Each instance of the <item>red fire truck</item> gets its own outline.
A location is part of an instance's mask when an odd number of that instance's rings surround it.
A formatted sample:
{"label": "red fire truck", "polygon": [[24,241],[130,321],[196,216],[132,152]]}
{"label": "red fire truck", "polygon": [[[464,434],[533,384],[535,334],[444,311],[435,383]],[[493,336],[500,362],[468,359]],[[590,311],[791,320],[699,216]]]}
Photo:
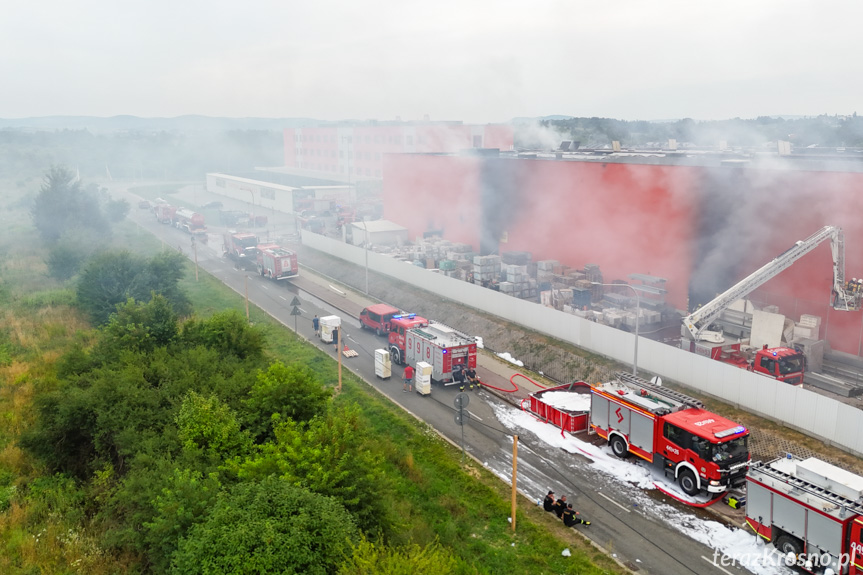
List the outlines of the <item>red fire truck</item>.
{"label": "red fire truck", "polygon": [[815,458],[798,459],[790,455],[766,464],[758,462],[751,467],[746,478],[746,522],[759,536],[772,543],[787,557],[786,561],[810,572],[822,574],[828,572],[845,575],[863,575],[863,477],[854,474]]}
{"label": "red fire truck", "polygon": [[[394,318],[394,330],[389,335],[389,345],[392,362],[396,364],[407,363],[414,366],[417,362],[422,361],[431,364],[433,368],[431,378],[446,385],[453,384],[453,369],[477,368],[477,347],[475,339],[446,325],[432,321],[425,326],[406,329],[402,325],[395,323],[400,320]],[[413,317],[409,321],[423,320],[421,318]]]}
{"label": "red fire truck", "polygon": [[251,233],[239,232],[231,230],[224,234],[224,252],[226,256],[236,260],[254,261],[256,259],[258,240],[257,236]]}
{"label": "red fire truck", "polygon": [[395,330],[400,326],[404,329],[428,325],[428,320],[413,314],[404,314],[396,308],[387,304],[381,303],[364,308],[360,314],[359,319],[361,328],[375,331],[376,335],[380,336]]}
{"label": "red fire truck", "polygon": [[177,209],[176,207],[164,202],[159,202],[154,206],[153,210],[157,221],[164,224],[169,224],[173,223]]}
{"label": "red fire truck", "polygon": [[701,402],[683,394],[648,382],[630,374],[618,373],[613,381],[592,386],[589,426],[601,437],[608,441],[614,454],[622,458],[632,453],[662,468],[667,475],[673,475],[685,493],[696,496],[699,492],[720,493],[744,483],[750,460],[747,429],[721,416],[705,410]]}
{"label": "red fire truck", "polygon": [[421,327],[425,327],[429,325],[429,321],[414,314],[407,314],[393,317],[390,321],[390,330],[388,338],[390,353],[393,362],[397,364],[401,364],[405,356],[406,338],[407,332],[412,329]]}
{"label": "red fire truck", "polygon": [[770,377],[791,385],[802,387],[804,375],[804,355],[797,350],[787,347],[768,348],[766,345],[753,353],[742,350],[740,342],[726,345],[712,345],[701,342],[690,341],[690,350],[694,353]]}
{"label": "red fire truck", "polygon": [[275,244],[261,244],[257,246],[257,265],[259,273],[263,276],[275,280],[281,280],[298,276],[298,268],[297,257],[295,253]]}
{"label": "red fire truck", "polygon": [[179,229],[191,234],[204,234],[208,231],[205,225],[204,215],[184,208],[180,208],[175,210],[174,219],[174,226]]}

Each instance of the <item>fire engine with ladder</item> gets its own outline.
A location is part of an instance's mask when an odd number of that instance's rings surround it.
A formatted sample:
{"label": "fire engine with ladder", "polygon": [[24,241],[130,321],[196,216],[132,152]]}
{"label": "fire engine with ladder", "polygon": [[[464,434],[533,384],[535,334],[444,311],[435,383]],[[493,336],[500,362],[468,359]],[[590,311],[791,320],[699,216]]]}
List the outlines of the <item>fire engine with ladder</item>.
{"label": "fire engine with ladder", "polygon": [[863,478],[816,458],[799,459],[790,455],[765,464],[758,462],[752,465],[747,476],[746,523],[758,536],[775,545],[792,564],[812,573],[824,574],[830,572],[842,575],[863,575]]}
{"label": "fire engine with ladder", "polygon": [[730,306],[782,272],[825,241],[830,240],[833,263],[832,308],[841,311],[860,311],[863,288],[857,281],[845,282],[845,269],[844,237],[841,228],[834,226],[825,226],[805,240],[798,241],[790,248],[709,302],[682,319],[682,334],[691,340],[689,347],[691,351],[739,366],[793,385],[802,385],[804,370],[803,354],[789,347],[767,348],[759,349],[751,359],[741,355],[739,343],[725,349],[699,346],[698,341],[721,343],[725,340],[721,332],[706,330]]}
{"label": "fire engine with ladder", "polygon": [[612,452],[623,459],[631,453],[663,469],[664,473],[673,477],[687,495],[693,496],[703,492],[718,494],[744,483],[750,459],[748,444],[749,431],[745,427],[704,409],[703,403],[686,395],[649,382],[633,375],[620,372],[612,381],[591,386],[590,430],[609,442]]}

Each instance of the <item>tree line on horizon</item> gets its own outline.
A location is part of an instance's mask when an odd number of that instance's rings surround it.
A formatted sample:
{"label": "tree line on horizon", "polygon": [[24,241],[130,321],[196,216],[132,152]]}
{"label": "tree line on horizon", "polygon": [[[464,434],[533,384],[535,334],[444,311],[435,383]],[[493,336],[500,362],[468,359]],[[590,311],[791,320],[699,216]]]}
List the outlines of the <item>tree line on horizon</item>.
{"label": "tree line on horizon", "polygon": [[[611,145],[611,141],[619,141],[623,147],[666,145],[669,139],[676,139],[678,144],[717,148],[722,140],[730,147],[750,148],[768,145],[779,140],[790,141],[796,148],[819,147],[863,147],[863,119],[855,113],[848,116],[830,115],[801,118],[788,118],[765,116],[749,119],[738,118],[723,120],[699,121],[687,118],[668,122],[660,122],[592,117],[581,117],[541,120],[540,126],[559,135],[560,139],[578,142],[582,148],[600,148]],[[538,133],[526,124],[516,124],[515,139],[516,148],[536,149],[548,148],[547,134]]]}

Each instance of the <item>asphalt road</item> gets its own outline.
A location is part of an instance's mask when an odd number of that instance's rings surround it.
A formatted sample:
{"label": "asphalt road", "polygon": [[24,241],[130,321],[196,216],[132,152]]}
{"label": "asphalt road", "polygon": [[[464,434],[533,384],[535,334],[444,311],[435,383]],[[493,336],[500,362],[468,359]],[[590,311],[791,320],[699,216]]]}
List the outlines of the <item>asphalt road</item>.
{"label": "asphalt road", "polygon": [[[431,396],[402,392],[401,368],[394,367],[392,377],[385,381],[374,375],[374,349],[385,346],[385,339],[359,328],[358,322],[346,312],[361,309],[365,303],[360,294],[338,292],[325,280],[312,280],[308,273],[298,284],[306,282],[309,292],[290,284],[271,282],[254,273],[236,269],[234,263],[221,257],[221,242],[209,223],[212,239],[206,244],[198,242],[197,259],[202,272],[211,274],[242,295],[248,290],[249,300],[289,328],[294,329],[295,321],[289,304],[295,295],[299,298],[302,315],[296,321],[299,335],[336,357],[333,346],[321,342],[314,336],[311,320],[313,316],[336,314],[342,317],[344,342],[359,353],[358,357],[342,358],[343,368],[352,371],[410,413],[426,422],[505,481],[510,482],[512,465],[512,433],[495,416],[494,407],[503,405],[502,399],[485,390],[470,392],[469,421],[462,429],[454,422],[456,386],[433,385]],[[739,568],[714,566],[712,549],[693,540],[675,529],[667,519],[668,500],[656,501],[654,496],[595,470],[586,459],[552,447],[526,430],[520,430],[519,435],[518,479],[520,491],[534,502],[541,499],[550,488],[558,495],[565,494],[582,515],[592,521],[591,527],[576,527],[585,535],[639,573],[674,575],[692,575],[746,572]],[[130,218],[170,246],[180,246],[190,258],[192,254],[189,235],[157,222],[149,211],[136,209],[139,197],[126,194],[133,206]],[[280,229],[294,231],[290,216],[283,215],[271,222],[271,234],[278,235]],[[220,199],[231,210],[230,200],[201,192],[200,187],[194,192],[198,202]],[[695,516],[692,509],[676,506],[678,512]],[[122,186],[112,186],[115,196],[123,195]]]}

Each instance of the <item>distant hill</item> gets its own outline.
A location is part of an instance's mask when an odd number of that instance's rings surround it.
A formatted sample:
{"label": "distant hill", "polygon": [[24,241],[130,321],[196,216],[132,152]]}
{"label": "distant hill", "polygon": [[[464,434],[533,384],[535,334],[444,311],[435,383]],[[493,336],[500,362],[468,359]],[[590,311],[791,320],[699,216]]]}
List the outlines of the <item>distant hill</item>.
{"label": "distant hill", "polygon": [[566,115],[545,115],[547,116],[531,117],[514,117],[509,121],[514,124],[521,123],[530,123],[544,121],[558,121],[574,119],[574,116]]}
{"label": "distant hill", "polygon": [[0,119],[0,129],[14,129],[28,131],[80,130],[85,129],[94,133],[105,133],[137,131],[144,132],[181,132],[185,133],[204,132],[221,132],[235,130],[255,130],[278,131],[288,128],[322,124],[317,120],[306,118],[222,118],[193,115],[187,115],[171,118],[147,118],[127,115],[108,117],[80,116],[52,116],[15,119]]}

